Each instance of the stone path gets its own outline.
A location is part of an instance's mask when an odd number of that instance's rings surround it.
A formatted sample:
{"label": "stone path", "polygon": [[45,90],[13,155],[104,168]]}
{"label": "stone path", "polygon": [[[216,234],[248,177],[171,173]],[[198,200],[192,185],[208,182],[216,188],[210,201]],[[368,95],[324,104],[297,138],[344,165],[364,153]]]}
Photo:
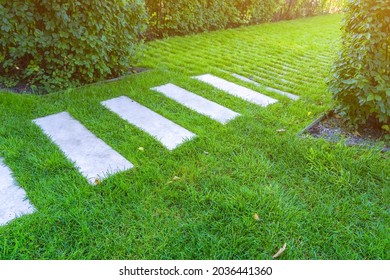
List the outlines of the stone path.
{"label": "stone path", "polygon": [[[56,114],[32,120],[53,141],[86,179],[92,185],[118,172],[125,171],[133,168],[133,164],[97,137],[67,112],[63,112]],[[196,137],[194,133],[125,96],[122,96],[101,102],[103,106],[123,119],[154,137],[168,149],[173,150],[186,141]],[[225,124],[241,114],[173,84],[166,84],[150,88],[153,90],[200,114],[207,116],[216,121]],[[17,186],[12,177],[11,170],[3,164],[3,160],[0,157],[0,226],[21,215],[33,213],[35,209],[27,199],[25,191]],[[264,107],[277,102],[277,100],[248,88],[209,74],[192,77],[227,93],[258,105]],[[284,95],[294,100],[300,97],[272,88],[264,87],[269,91]],[[256,82],[237,74],[230,74],[245,82],[265,88]]]}
{"label": "stone path", "polygon": [[97,180],[101,180],[114,173],[131,169],[133,165],[110,147],[104,142],[89,131],[83,125],[73,118],[66,111],[58,114],[52,115],[34,120],[33,122],[37,124],[52,140],[75,165],[87,180],[92,184]]}
{"label": "stone path", "polygon": [[277,100],[262,94],[255,91],[228,81],[210,74],[204,74],[206,75],[197,76],[193,78],[211,85],[232,95],[261,106],[265,107],[269,105],[277,102]]}
{"label": "stone path", "polygon": [[0,158],[0,226],[4,225],[16,218],[20,216],[33,213],[35,210],[33,205],[29,201],[26,197],[26,193],[23,189],[19,187],[13,178],[11,170],[5,165],[3,160],[4,159]]}
{"label": "stone path", "polygon": [[188,140],[196,136],[196,135],[171,121],[125,96],[123,96],[100,103],[118,115],[123,119],[143,130],[153,136],[171,151],[179,145]]}
{"label": "stone path", "polygon": [[200,114],[207,116],[223,124],[224,124],[240,115],[237,113],[229,109],[207,99],[172,84],[168,84],[153,88],[151,89],[163,94],[168,97],[193,110]]}

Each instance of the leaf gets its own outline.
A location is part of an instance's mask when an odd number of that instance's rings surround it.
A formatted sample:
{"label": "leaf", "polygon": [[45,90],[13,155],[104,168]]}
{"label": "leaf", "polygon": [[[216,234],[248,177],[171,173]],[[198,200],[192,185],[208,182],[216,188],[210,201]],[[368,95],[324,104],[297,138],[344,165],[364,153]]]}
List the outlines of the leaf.
{"label": "leaf", "polygon": [[180,179],[180,177],[176,176],[174,176],[172,180],[175,181],[181,180]]}
{"label": "leaf", "polygon": [[275,131],[279,132],[277,133],[283,133],[287,131],[284,129],[279,129]]}
{"label": "leaf", "polygon": [[279,250],[273,257],[274,259],[279,257],[286,249],[287,244],[285,242],[283,246],[283,247],[279,249]]}
{"label": "leaf", "polygon": [[257,221],[261,220],[260,219],[259,215],[256,213],[254,213],[254,219]]}
{"label": "leaf", "polygon": [[390,126],[388,125],[383,125],[381,128],[384,130],[388,131],[389,133],[390,131]]}
{"label": "leaf", "polygon": [[145,149],[143,147],[139,147],[138,150],[142,152],[144,152]]}
{"label": "leaf", "polygon": [[309,117],[312,113],[313,112],[308,112],[307,114]]}
{"label": "leaf", "polygon": [[374,100],[374,95],[373,94],[369,94],[367,97],[367,101],[371,101]]}

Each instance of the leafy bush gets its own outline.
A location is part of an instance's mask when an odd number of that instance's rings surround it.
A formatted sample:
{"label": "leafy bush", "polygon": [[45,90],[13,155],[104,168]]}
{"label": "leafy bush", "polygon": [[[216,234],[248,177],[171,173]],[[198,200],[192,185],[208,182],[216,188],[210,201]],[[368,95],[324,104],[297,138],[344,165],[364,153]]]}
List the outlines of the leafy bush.
{"label": "leafy bush", "polygon": [[229,27],[234,27],[246,24],[251,24],[270,21],[278,8],[281,0],[268,0],[266,1],[254,0],[158,0],[146,0],[146,4],[148,9],[150,19],[149,24],[149,32],[153,36],[160,36],[178,34],[185,34],[210,30],[223,29]]}
{"label": "leafy bush", "polygon": [[185,34],[209,30],[222,29],[229,27],[235,27],[248,24],[256,24],[273,20],[290,19],[300,17],[333,12],[338,11],[345,0],[145,0],[149,15],[149,24],[148,33],[151,38],[177,34]]}
{"label": "leafy bush", "polygon": [[266,1],[252,0],[235,0],[235,6],[240,12],[241,17],[240,18],[242,23],[249,24],[256,24],[270,21],[274,16],[275,12],[279,9],[281,4],[283,0],[270,0]]}
{"label": "leafy bush", "polygon": [[329,82],[329,87],[335,99],[339,104],[339,110],[343,113],[355,124],[364,124],[371,117],[376,118],[382,124],[384,129],[389,130],[388,124],[390,119],[390,60],[389,56],[390,34],[390,8],[388,0],[372,0],[368,1],[358,0],[348,2],[343,28],[344,32],[342,38],[342,48],[338,60],[334,63],[332,71],[333,75]]}
{"label": "leafy bush", "polygon": [[239,24],[239,15],[233,4],[235,0],[195,0],[191,1],[187,0],[146,0],[146,3],[150,19],[149,22],[149,33],[156,37],[178,34],[185,34],[209,30],[226,28],[230,24],[234,23]]}
{"label": "leafy bush", "polygon": [[274,17],[275,20],[292,19],[302,17],[312,16],[321,14],[325,14],[340,11],[343,5],[345,0],[282,0],[283,2]]}
{"label": "leafy bush", "polygon": [[147,18],[143,0],[112,0],[108,1],[94,0],[78,1],[56,0],[0,1],[0,84],[11,86],[26,85],[32,87],[37,87],[49,91],[92,82],[112,76],[121,74],[128,69],[133,62],[140,42],[139,37],[145,31]]}

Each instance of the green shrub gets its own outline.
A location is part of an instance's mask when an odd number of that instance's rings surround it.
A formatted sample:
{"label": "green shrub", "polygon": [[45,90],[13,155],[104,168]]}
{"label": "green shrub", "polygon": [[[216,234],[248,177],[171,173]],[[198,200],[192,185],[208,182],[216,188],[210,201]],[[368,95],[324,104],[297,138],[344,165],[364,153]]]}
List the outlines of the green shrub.
{"label": "green shrub", "polygon": [[352,123],[356,125],[365,123],[371,117],[376,118],[388,131],[388,123],[390,119],[390,60],[389,56],[390,34],[390,8],[388,0],[372,0],[368,1],[358,0],[348,2],[343,28],[344,32],[342,38],[342,48],[338,60],[333,64],[332,75],[329,82],[329,87],[335,99],[339,104],[339,111],[348,117]]}
{"label": "green shrub", "polygon": [[236,27],[245,24],[251,24],[270,21],[272,19],[282,0],[269,0],[265,1],[255,0],[159,0],[146,0],[146,4],[150,18],[149,23],[149,33],[153,36],[162,36],[178,34],[185,34],[210,30],[223,29],[229,27]]}
{"label": "green shrub", "polygon": [[283,1],[274,17],[275,20],[292,19],[302,17],[312,16],[321,14],[325,14],[340,11],[345,1],[346,0],[281,0]]}
{"label": "green shrub", "polygon": [[50,91],[92,82],[123,74],[134,61],[140,41],[140,35],[145,31],[147,18],[143,0],[112,0],[108,1],[94,0],[77,1],[57,0],[24,0],[6,1],[0,0],[0,83],[8,87],[22,85]]}
{"label": "green shrub", "polygon": [[252,0],[235,0],[235,7],[239,10],[240,14],[240,19],[242,23],[249,24],[256,24],[270,21],[274,17],[275,13],[280,7],[283,0],[270,0],[266,1]]}
{"label": "green shrub", "polygon": [[146,5],[148,9],[149,17],[149,33],[157,37],[172,35],[193,33],[202,31],[226,28],[229,24],[239,24],[239,14],[234,5],[234,0],[195,0],[191,1],[187,0],[146,0]]}

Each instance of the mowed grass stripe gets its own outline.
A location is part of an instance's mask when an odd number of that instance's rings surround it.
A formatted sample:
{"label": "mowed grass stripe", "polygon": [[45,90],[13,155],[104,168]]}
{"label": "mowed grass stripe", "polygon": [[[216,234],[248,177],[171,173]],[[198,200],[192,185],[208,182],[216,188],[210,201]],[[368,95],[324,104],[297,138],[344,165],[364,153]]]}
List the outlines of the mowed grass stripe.
{"label": "mowed grass stripe", "polygon": [[[227,66],[252,64],[254,63],[265,72],[264,75],[267,76],[272,76],[273,73],[280,75],[286,76],[285,80],[292,80],[292,82],[299,82],[303,79],[309,82],[316,83],[317,81],[312,77],[314,76],[306,73],[305,69],[297,70],[295,72],[301,71],[302,75],[298,78],[295,79],[292,75],[283,69],[283,65],[280,65],[279,63],[269,64],[269,58],[249,56],[240,54],[240,55],[233,58],[226,58],[226,51],[223,51],[220,53],[215,52],[214,56],[209,53],[201,52],[197,52],[196,55],[197,58],[201,57],[209,60],[216,61],[212,64],[209,64],[209,66],[219,67],[223,66]],[[184,60],[182,59],[179,64],[181,65],[189,62],[190,61],[194,61],[194,58],[183,55],[188,58]],[[276,68],[274,64],[279,64],[281,69]],[[200,65],[196,62],[189,65]],[[277,56],[273,62],[279,60]],[[183,52],[188,53],[184,48],[183,47]],[[177,57],[173,58],[178,61]],[[311,70],[311,67],[306,68]]]}
{"label": "mowed grass stripe", "polygon": [[[300,99],[299,98],[299,97],[290,93],[284,92],[273,88],[267,87],[265,87],[266,90],[278,93],[278,94],[286,96],[291,99],[296,100]],[[231,73],[232,76],[248,83],[250,83],[255,84],[255,85],[260,87],[264,87],[264,86],[246,77],[233,73]]]}
{"label": "mowed grass stripe", "polygon": [[[266,43],[263,41],[259,41],[254,44],[253,39],[250,44],[242,40],[234,42],[239,45],[240,49],[252,49],[257,50],[261,49],[262,51],[269,49],[271,53],[280,52],[277,48],[268,48],[271,46],[278,45],[280,48],[280,39],[276,43],[269,39]],[[316,58],[316,54],[310,49],[301,45],[295,44],[284,45],[284,55],[289,55],[288,51],[292,48],[295,52],[300,51],[307,54],[312,53],[311,59]],[[215,40],[211,39],[209,45],[204,44],[200,46],[199,50],[206,50],[210,51],[217,50],[219,46]],[[177,47],[181,48],[183,47],[179,40],[177,41],[172,41],[170,45],[165,41],[161,44],[167,46],[169,45],[173,50]],[[238,33],[237,34],[240,39],[244,38],[246,36],[242,36],[244,32]],[[195,50],[196,48],[189,46],[190,50]],[[331,54],[331,52],[328,53]]]}

